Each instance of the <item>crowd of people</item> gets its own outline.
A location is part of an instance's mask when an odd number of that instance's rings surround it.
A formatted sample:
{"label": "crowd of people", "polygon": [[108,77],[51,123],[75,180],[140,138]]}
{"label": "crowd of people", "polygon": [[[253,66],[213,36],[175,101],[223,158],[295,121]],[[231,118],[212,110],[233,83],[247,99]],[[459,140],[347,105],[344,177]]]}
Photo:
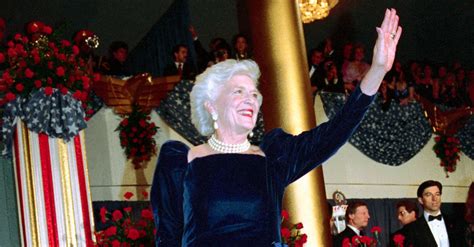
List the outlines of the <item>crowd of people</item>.
{"label": "crowd of people", "polygon": [[[413,200],[400,200],[396,205],[397,219],[402,227],[398,230],[390,234],[389,245],[394,247],[399,246],[444,246],[469,247],[474,245],[474,182],[470,185],[465,206],[464,219],[458,219],[441,211],[443,186],[440,182],[432,180],[427,180],[420,184],[417,190],[417,201],[422,210],[419,210],[417,203]],[[370,215],[367,203],[361,200],[354,200],[349,203],[347,207],[345,216],[346,226],[345,230],[341,232],[334,237],[334,247],[340,247],[344,246],[344,241],[352,241],[353,236],[364,236],[366,228],[370,219]]]}

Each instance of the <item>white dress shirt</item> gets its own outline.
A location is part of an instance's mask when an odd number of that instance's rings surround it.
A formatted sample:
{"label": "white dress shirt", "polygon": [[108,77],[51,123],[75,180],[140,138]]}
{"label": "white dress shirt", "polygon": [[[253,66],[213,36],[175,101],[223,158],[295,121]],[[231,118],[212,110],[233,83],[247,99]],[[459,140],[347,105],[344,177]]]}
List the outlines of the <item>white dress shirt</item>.
{"label": "white dress shirt", "polygon": [[[437,219],[430,221],[428,219],[430,214],[425,211],[424,212],[424,217],[429,226],[429,227],[434,238],[436,242],[439,247],[449,247],[449,240],[445,222],[443,217],[441,220],[435,220]],[[433,215],[433,216],[437,216],[441,214],[440,210],[439,212]]]}

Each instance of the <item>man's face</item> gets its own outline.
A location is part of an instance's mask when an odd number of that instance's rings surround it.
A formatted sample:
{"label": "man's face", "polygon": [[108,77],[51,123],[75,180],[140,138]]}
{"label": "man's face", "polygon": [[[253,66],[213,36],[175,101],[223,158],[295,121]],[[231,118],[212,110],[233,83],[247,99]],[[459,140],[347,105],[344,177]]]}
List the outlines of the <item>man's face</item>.
{"label": "man's face", "polygon": [[415,211],[409,212],[406,210],[405,206],[400,206],[397,210],[398,219],[399,221],[403,226],[408,224],[416,220],[416,216]]}
{"label": "man's face", "polygon": [[188,49],[184,47],[180,47],[178,51],[174,53],[176,62],[185,63],[187,59],[188,53]]}
{"label": "man's face", "polygon": [[370,217],[368,210],[369,209],[365,206],[359,206],[358,208],[357,206],[355,213],[353,214],[349,214],[349,219],[350,217],[349,223],[353,226],[359,229],[363,229],[364,228],[368,225],[368,221]]}
{"label": "man's face", "polygon": [[118,61],[122,63],[124,63],[126,60],[128,55],[128,51],[127,50],[123,48],[120,48],[118,49],[114,52],[113,53],[114,58]]}
{"label": "man's face", "polygon": [[435,214],[435,213],[439,212],[441,205],[441,193],[438,187],[436,186],[432,186],[427,188],[423,191],[422,195],[423,196],[418,198],[419,203],[423,206],[424,210],[431,214]]}
{"label": "man's face", "polygon": [[311,63],[315,65],[320,65],[321,63],[324,59],[323,53],[318,51],[315,52],[314,51],[311,57]]}

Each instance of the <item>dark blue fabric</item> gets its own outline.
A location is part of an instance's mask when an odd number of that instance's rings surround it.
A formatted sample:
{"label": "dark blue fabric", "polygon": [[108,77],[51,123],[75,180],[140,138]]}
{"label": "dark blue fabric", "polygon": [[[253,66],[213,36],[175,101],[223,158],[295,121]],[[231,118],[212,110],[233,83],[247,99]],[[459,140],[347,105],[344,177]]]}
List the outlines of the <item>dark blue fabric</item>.
{"label": "dark blue fabric", "polygon": [[260,146],[261,150],[265,153],[265,157],[246,154],[217,154],[195,159],[191,163],[187,163],[188,147],[177,141],[167,142],[162,146],[152,185],[151,201],[158,226],[157,246],[250,246],[269,246],[280,241],[280,214],[284,189],[291,183],[324,162],[342,146],[356,129],[374,98],[364,95],[358,87],[340,112],[330,121],[296,136],[285,133],[282,129],[274,129],[265,136]]}
{"label": "dark blue fabric", "polygon": [[[422,106],[418,103],[414,103],[404,106],[392,103],[390,107],[387,111],[383,110],[382,99],[375,101],[378,103],[371,106],[359,128],[354,134],[349,141],[356,148],[370,158],[380,163],[392,166],[398,166],[406,162],[415,156],[427,143],[430,139],[432,134],[432,129],[428,121],[424,115]],[[344,94],[322,92],[320,94],[326,115],[330,118],[334,115],[343,104],[345,99]]]}
{"label": "dark blue fabric", "polygon": [[190,19],[189,9],[187,0],[175,0],[171,5],[167,11],[130,53],[128,58],[130,63],[130,67],[133,74],[148,72],[155,76],[162,76],[164,68],[173,61],[172,48],[178,44],[184,44],[188,46],[188,62],[195,66],[195,53],[193,47],[193,40],[189,31]]}

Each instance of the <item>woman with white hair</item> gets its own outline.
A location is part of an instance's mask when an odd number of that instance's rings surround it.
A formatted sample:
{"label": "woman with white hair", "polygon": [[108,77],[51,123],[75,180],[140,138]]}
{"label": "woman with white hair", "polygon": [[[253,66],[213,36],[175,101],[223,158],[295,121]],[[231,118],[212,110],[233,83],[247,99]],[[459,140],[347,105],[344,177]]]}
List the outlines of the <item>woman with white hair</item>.
{"label": "woman with white hair", "polygon": [[256,63],[249,60],[238,61],[229,60],[216,64],[197,77],[191,95],[192,121],[201,134],[210,137],[207,143],[191,148],[180,142],[172,141],[166,143],[162,146],[152,186],[151,197],[157,231],[156,246],[269,246],[278,245],[280,241],[280,217],[281,205],[284,189],[291,183],[310,171],[333,155],[348,139],[359,124],[372,101],[384,76],[391,68],[394,60],[396,48],[401,32],[395,10],[387,10],[381,27],[377,28],[378,36],[374,50],[373,64],[361,84],[349,98],[342,110],[330,121],[296,136],[285,133],[282,129],[275,129],[266,134],[260,146],[252,146],[247,139],[255,125],[262,98],[257,88],[260,72]]}

